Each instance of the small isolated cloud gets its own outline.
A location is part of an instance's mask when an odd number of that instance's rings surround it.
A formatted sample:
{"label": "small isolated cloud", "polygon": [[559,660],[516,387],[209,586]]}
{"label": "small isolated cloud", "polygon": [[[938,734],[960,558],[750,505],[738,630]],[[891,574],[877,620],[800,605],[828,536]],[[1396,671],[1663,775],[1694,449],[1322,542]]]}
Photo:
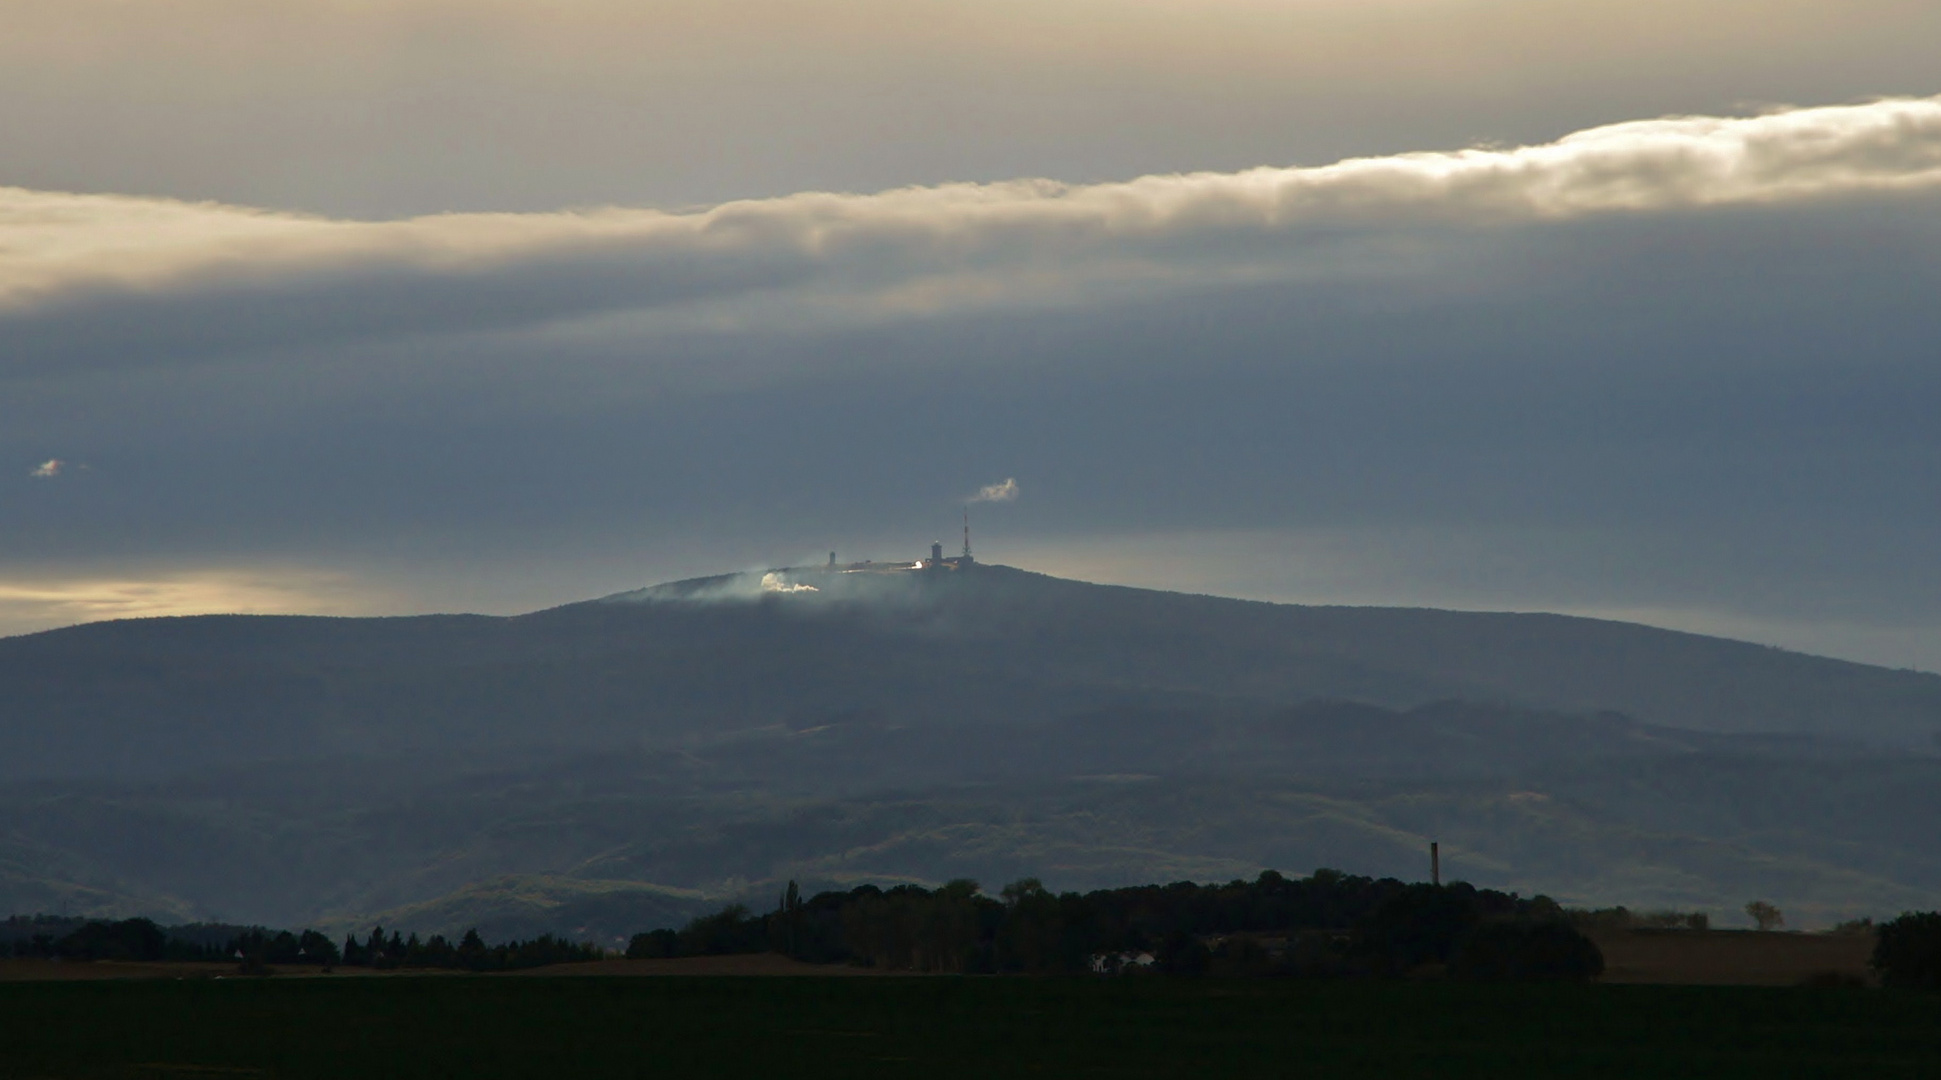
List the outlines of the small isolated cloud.
{"label": "small isolated cloud", "polygon": [[982,487],[969,501],[975,503],[1014,501],[1018,497],[1020,489],[1016,478],[1008,478],[1000,482]]}
{"label": "small isolated cloud", "polygon": [[65,462],[60,459],[49,459],[32,469],[29,476],[40,479],[50,479],[59,476],[65,466]]}

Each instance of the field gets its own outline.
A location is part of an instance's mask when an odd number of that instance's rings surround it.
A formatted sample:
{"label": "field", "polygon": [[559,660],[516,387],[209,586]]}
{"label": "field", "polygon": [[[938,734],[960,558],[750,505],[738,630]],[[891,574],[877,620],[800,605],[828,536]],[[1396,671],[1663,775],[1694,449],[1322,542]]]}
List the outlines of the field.
{"label": "field", "polygon": [[1807,934],[1736,931],[1643,931],[1598,935],[1596,939],[1607,963],[1603,983],[1635,983],[1769,986],[1794,986],[1817,978],[1867,983],[1872,977],[1868,965],[1875,941],[1871,934]]}
{"label": "field", "polygon": [[[656,960],[611,960],[555,965],[506,973],[492,977],[521,978],[575,978],[621,976],[664,976],[739,977],[803,976],[821,978],[882,977],[882,972],[843,965],[811,965],[774,954],[743,954]],[[0,983],[129,980],[173,980],[230,978],[239,974],[234,963],[162,962],[67,962],[38,959],[0,960]],[[317,967],[286,967],[275,968],[275,974],[288,978],[374,979],[470,978],[469,974],[443,970],[374,971],[368,968],[340,967],[327,972]]]}
{"label": "field", "polygon": [[18,982],[0,985],[0,1077],[819,1077],[1048,1075],[1116,1077],[1229,1076],[1406,1077],[1918,1077],[1941,1073],[1941,999],[1873,990],[1732,987],[1463,985],[1443,983],[1311,983],[1276,980],[861,978],[530,978],[456,977],[189,979]]}

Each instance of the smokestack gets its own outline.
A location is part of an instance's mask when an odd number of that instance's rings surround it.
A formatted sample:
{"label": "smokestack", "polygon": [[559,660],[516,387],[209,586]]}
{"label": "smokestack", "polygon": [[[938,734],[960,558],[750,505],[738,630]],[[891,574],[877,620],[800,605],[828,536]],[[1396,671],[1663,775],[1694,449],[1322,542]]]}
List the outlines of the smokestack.
{"label": "smokestack", "polygon": [[1430,847],[1431,863],[1432,885],[1440,886],[1439,857],[1439,843],[1431,842]]}

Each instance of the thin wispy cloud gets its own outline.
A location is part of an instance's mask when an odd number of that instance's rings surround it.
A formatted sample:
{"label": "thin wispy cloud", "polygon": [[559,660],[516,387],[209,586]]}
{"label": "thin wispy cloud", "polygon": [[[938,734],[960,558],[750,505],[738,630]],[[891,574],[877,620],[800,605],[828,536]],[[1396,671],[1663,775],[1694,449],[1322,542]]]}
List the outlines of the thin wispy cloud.
{"label": "thin wispy cloud", "polygon": [[29,474],[32,478],[41,479],[51,479],[61,475],[66,463],[59,459],[48,459],[33,468]]}
{"label": "thin wispy cloud", "polygon": [[[1149,176],[1120,183],[1074,185],[1042,180],[911,188],[866,195],[819,193],[728,203],[692,214],[620,208],[543,214],[454,214],[369,223],[150,198],[0,189],[0,314],[40,328],[22,337],[51,342],[99,303],[131,298],[149,306],[213,297],[252,298],[279,291],[337,299],[306,309],[341,333],[367,326],[389,334],[468,329],[480,321],[537,324],[601,311],[658,309],[767,292],[806,290],[867,301],[921,294],[924,281],[952,281],[924,302],[1041,297],[1047,281],[1077,290],[1088,280],[1135,277],[1154,287],[1204,282],[1210,267],[1259,275],[1301,264],[1313,236],[1455,226],[1467,228],[1941,189],[1941,97],[1781,111],[1747,118],[1687,117],[1630,122],[1586,130],[1545,145],[1354,159],[1323,167]],[[394,300],[405,287],[425,290],[425,302],[401,307]]]}

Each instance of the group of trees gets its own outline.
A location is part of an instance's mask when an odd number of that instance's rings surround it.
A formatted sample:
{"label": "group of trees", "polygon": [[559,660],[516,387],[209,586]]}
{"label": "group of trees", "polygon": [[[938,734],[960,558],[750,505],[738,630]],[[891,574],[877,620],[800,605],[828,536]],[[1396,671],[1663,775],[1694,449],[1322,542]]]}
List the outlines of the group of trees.
{"label": "group of trees", "polygon": [[1639,930],[1676,930],[1705,931],[1710,929],[1710,916],[1702,911],[1653,910],[1637,911],[1621,905],[1609,908],[1587,909],[1574,909],[1568,912],[1569,921],[1580,929],[1594,933]]}
{"label": "group of trees", "polygon": [[1178,884],[1055,894],[1033,878],[1014,882],[993,898],[965,879],[931,890],[908,884],[885,890],[871,885],[802,898],[792,883],[771,914],[757,916],[737,904],[680,929],[635,935],[626,955],[635,958],[773,951],[815,963],[850,963],[893,971],[1056,973],[1146,967],[1169,974],[1398,975],[1433,963],[1470,978],[1590,978],[1602,971],[1602,956],[1553,901],[1457,885],[1413,885],[1322,870],[1302,880],[1269,871],[1253,880],[1211,885]]}
{"label": "group of trees", "polygon": [[422,939],[415,933],[405,936],[394,930],[387,938],[379,926],[363,942],[348,936],[341,951],[343,965],[388,969],[444,969],[478,971],[504,971],[604,959],[606,954],[600,947],[545,934],[530,940],[488,945],[475,929],[469,930],[454,944],[441,934]]}
{"label": "group of trees", "polygon": [[326,936],[309,929],[297,935],[287,931],[273,933],[261,928],[223,928],[198,925],[166,929],[149,919],[99,920],[15,917],[5,929],[15,931],[0,949],[0,955],[82,961],[189,962],[247,960],[262,964],[336,964],[339,950]]}
{"label": "group of trees", "polygon": [[6,951],[16,958],[38,957],[83,960],[148,961],[170,959],[204,959],[204,949],[193,944],[171,941],[159,925],[148,919],[131,919],[119,921],[83,921],[17,918],[9,921],[27,932],[12,936]]}
{"label": "group of trees", "polygon": [[363,940],[348,936],[340,947],[325,935],[314,930],[273,932],[262,928],[181,927],[171,931],[146,918],[120,920],[15,919],[1,955],[84,961],[234,961],[250,972],[264,972],[276,966],[366,967],[378,969],[411,968],[499,971],[603,959],[606,953],[598,947],[548,935],[489,946],[474,929],[469,931],[455,944],[440,934],[424,939],[376,928]]}

